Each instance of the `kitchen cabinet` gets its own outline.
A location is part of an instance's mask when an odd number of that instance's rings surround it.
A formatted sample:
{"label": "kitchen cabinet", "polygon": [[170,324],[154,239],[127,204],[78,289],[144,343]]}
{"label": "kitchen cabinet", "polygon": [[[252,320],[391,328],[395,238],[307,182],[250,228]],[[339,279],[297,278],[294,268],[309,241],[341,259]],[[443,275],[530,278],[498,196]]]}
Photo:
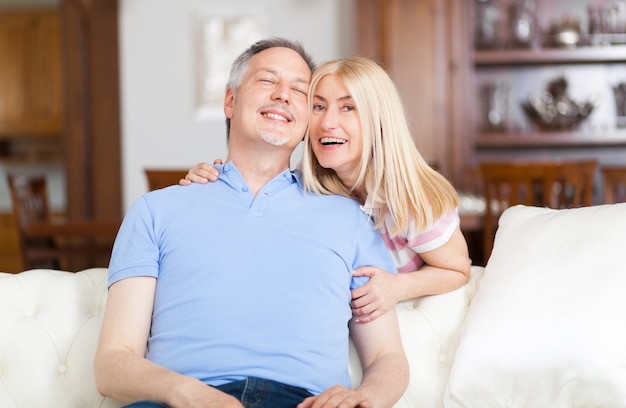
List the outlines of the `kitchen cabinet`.
{"label": "kitchen cabinet", "polygon": [[24,10],[3,10],[0,15],[0,140],[30,137],[48,137],[60,139],[63,112],[62,105],[62,88],[60,25],[58,11],[53,9],[26,9]]}

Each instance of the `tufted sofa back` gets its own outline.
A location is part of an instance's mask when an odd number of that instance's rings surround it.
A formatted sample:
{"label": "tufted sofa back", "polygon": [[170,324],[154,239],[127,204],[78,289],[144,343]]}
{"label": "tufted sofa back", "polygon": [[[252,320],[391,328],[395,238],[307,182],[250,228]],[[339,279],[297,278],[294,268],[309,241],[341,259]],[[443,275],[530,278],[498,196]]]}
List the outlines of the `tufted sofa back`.
{"label": "tufted sofa back", "polygon": [[48,270],[34,270],[17,274],[0,273],[0,408],[11,408],[60,407],[67,408],[113,408],[121,405],[99,395],[96,390],[92,366],[106,298],[107,269],[97,268],[76,273]]}

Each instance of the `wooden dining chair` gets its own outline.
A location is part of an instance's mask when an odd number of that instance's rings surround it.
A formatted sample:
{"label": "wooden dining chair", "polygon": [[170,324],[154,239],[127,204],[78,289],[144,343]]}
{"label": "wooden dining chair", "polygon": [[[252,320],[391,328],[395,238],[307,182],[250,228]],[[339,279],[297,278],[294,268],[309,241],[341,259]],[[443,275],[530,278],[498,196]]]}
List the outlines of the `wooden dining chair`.
{"label": "wooden dining chair", "polygon": [[80,269],[91,267],[107,267],[112,249],[114,239],[120,224],[120,220],[98,220],[68,221],[61,218],[52,217],[49,206],[47,185],[45,176],[36,176],[14,175],[8,174],[7,178],[11,197],[13,216],[17,227],[18,243],[23,266],[23,270],[38,268],[48,268],[70,270],[72,265],[76,265],[79,260]]}
{"label": "wooden dining chair", "polygon": [[546,207],[558,209],[588,206],[592,204],[594,174],[597,166],[597,160],[577,160],[575,161],[516,162],[485,162],[480,164],[480,170],[483,186],[485,204],[483,240],[483,258],[486,263],[491,254],[499,217],[505,209],[519,204]]}
{"label": "wooden dining chair", "polygon": [[626,202],[626,166],[601,166],[600,170],[602,176],[604,195],[604,202],[607,204]]}
{"label": "wooden dining chair", "polygon": [[188,169],[145,169],[144,171],[147,179],[149,192],[151,191],[173,185],[177,185],[180,179],[184,178],[188,171]]}

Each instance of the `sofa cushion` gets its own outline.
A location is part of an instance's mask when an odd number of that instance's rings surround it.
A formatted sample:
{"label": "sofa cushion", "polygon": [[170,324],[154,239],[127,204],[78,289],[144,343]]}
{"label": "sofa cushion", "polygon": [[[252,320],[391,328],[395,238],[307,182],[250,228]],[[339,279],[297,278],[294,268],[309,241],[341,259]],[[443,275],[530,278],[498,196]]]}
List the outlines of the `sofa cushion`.
{"label": "sofa cushion", "polygon": [[462,327],[460,342],[444,398],[445,407],[567,407],[580,406],[609,407],[626,406],[626,203],[564,210],[518,206],[508,209],[501,217],[492,254]]}

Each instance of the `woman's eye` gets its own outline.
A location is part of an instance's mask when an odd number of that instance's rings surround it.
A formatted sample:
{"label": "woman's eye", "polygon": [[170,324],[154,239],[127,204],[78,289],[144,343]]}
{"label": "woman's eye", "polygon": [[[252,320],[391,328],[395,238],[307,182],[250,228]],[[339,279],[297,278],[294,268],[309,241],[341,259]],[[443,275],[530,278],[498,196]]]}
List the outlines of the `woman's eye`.
{"label": "woman's eye", "polygon": [[356,109],[355,108],[353,105],[346,105],[342,107],[342,110],[348,112],[348,111],[352,111]]}
{"label": "woman's eye", "polygon": [[314,112],[315,111],[322,111],[324,108],[324,106],[320,104],[313,104],[312,108]]}

